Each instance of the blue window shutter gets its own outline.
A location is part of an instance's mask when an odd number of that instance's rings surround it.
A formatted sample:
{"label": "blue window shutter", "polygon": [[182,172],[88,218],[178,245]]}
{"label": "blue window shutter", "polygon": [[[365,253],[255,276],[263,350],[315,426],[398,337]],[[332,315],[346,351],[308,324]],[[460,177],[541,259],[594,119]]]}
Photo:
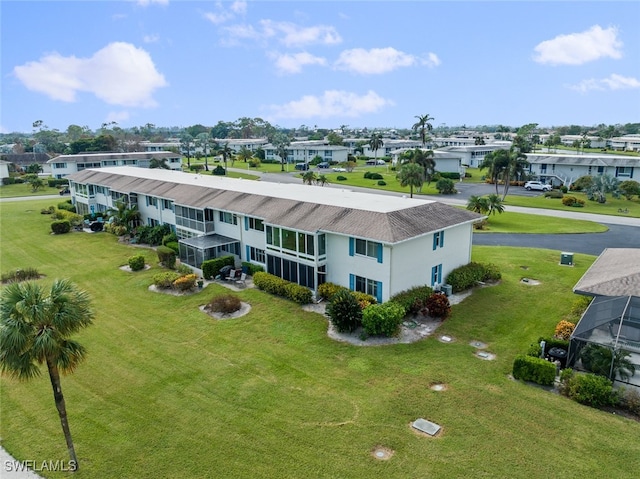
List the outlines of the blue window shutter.
{"label": "blue window shutter", "polygon": [[355,275],[351,274],[350,273],[349,283],[349,287],[351,291],[354,291],[355,289]]}
{"label": "blue window shutter", "polygon": [[442,282],[442,264],[439,264],[437,268],[437,280],[438,284],[441,284]]}
{"label": "blue window shutter", "polygon": [[440,233],[440,247],[444,247],[444,241],[445,233],[446,232],[442,231]]}
{"label": "blue window shutter", "polygon": [[245,231],[249,229],[249,220],[247,216],[245,216],[244,219],[244,227]]}
{"label": "blue window shutter", "polygon": [[376,299],[378,303],[382,303],[382,282],[377,282],[377,289],[376,287],[377,292]]}
{"label": "blue window shutter", "polygon": [[437,248],[438,239],[438,234],[436,231],[433,236],[433,250],[436,250]]}
{"label": "blue window shutter", "polygon": [[349,239],[349,256],[354,256],[355,248],[355,239],[351,237]]}
{"label": "blue window shutter", "polygon": [[377,259],[378,263],[382,263],[383,261],[383,245],[380,243],[378,243],[377,246]]}
{"label": "blue window shutter", "polygon": [[246,257],[246,261],[250,261],[250,246],[248,245],[245,246]]}

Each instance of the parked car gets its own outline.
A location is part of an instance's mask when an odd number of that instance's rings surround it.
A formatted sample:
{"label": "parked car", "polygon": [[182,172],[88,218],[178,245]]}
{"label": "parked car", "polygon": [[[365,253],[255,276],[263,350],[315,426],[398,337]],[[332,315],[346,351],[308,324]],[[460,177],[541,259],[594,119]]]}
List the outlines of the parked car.
{"label": "parked car", "polygon": [[329,162],[322,162],[318,164],[317,167],[321,169],[326,169],[330,167],[330,166]]}
{"label": "parked car", "polygon": [[347,171],[346,168],[338,167],[334,167],[333,170],[335,172],[345,172]]}
{"label": "parked car", "polygon": [[368,166],[385,165],[386,163],[384,160],[380,159],[376,160],[367,160],[365,164]]}
{"label": "parked car", "polygon": [[296,170],[305,171],[309,169],[309,165],[310,164],[302,162],[304,163],[298,163],[294,166]]}
{"label": "parked car", "polygon": [[545,184],[539,181],[529,181],[525,183],[524,188],[528,191],[534,190],[543,191],[549,191],[553,188],[552,187],[551,185]]}
{"label": "parked car", "polygon": [[70,189],[67,187],[60,189],[59,194],[59,195],[63,196],[62,195],[70,194]]}

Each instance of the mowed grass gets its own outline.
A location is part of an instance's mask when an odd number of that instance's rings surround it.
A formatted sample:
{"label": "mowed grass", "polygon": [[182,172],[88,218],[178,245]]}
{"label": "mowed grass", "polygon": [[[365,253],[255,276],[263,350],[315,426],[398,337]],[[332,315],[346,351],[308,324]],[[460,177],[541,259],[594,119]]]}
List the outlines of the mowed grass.
{"label": "mowed grass", "polygon": [[[37,196],[46,195],[58,195],[60,190],[59,188],[46,186],[46,179],[45,181],[45,185],[34,192],[29,184],[20,184],[4,185],[0,186],[0,198],[19,197]],[[60,196],[65,199],[70,195]]]}
{"label": "mowed grass", "polygon": [[[640,465],[640,423],[585,407],[557,395],[508,379],[513,358],[541,335],[548,335],[575,301],[571,289],[595,258],[576,254],[574,267],[559,266],[556,251],[481,247],[473,248],[473,260],[498,263],[504,277],[500,285],[479,289],[453,309],[453,315],[436,332],[456,338],[450,345],[431,337],[414,344],[360,348],[328,339],[326,318],[251,288],[238,294],[253,307],[248,316],[217,322],[197,309],[224,288],[212,284],[196,295],[177,297],[149,292],[152,276],[160,271],[153,251],[122,245],[107,233],[50,236],[49,218],[38,213],[47,201],[0,203],[1,270],[33,266],[47,276],[40,281],[48,285],[54,278],[67,277],[91,294],[96,312],[95,324],[76,336],[88,349],[88,358],[74,374],[62,378],[71,428],[82,467],[75,478],[141,478],[206,477],[245,478],[492,477],[531,478],[631,477]],[[44,376],[27,383],[1,378],[0,434],[3,446],[19,459],[47,460],[68,459],[48,377]],[[443,426],[441,437],[429,438],[416,434],[408,425],[420,416]],[[132,255],[143,251],[152,269],[133,274],[118,269]],[[475,357],[471,340],[482,340],[498,358],[490,362]],[[377,461],[370,453],[378,445],[395,451],[390,461]],[[438,393],[428,388],[434,382],[447,383],[448,390]],[[541,281],[539,287],[519,283],[523,276]],[[44,477],[69,477],[64,473],[44,473]]]}
{"label": "mowed grass", "polygon": [[575,233],[595,233],[604,232],[608,230],[607,226],[603,224],[585,220],[570,219],[557,217],[537,215],[506,211],[502,213],[489,216],[486,226],[481,230],[475,230],[475,232],[480,234],[489,233],[520,233],[524,234]]}

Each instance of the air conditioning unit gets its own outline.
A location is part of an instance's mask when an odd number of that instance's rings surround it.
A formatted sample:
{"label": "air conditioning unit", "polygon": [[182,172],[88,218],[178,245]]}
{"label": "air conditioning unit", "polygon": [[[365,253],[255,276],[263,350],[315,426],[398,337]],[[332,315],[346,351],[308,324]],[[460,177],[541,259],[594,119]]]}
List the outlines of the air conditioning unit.
{"label": "air conditioning unit", "polygon": [[574,262],[574,253],[566,252],[562,252],[561,255],[560,264],[562,265],[566,265],[573,266]]}

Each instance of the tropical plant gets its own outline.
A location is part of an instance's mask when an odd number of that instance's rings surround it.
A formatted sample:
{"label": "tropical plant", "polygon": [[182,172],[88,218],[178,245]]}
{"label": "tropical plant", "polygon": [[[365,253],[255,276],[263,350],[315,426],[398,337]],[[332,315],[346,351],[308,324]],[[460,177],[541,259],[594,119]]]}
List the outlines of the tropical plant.
{"label": "tropical plant", "polygon": [[397,175],[397,179],[398,179],[401,187],[410,186],[410,197],[413,198],[413,190],[415,186],[418,190],[424,185],[425,177],[424,168],[416,163],[408,163],[403,165]]}
{"label": "tropical plant", "polygon": [[635,196],[640,196],[640,183],[634,180],[626,180],[621,182],[619,186],[620,192],[624,195],[627,200],[631,200]]}
{"label": "tropical plant", "polygon": [[498,185],[502,180],[503,184],[503,190],[502,199],[504,200],[507,196],[511,180],[519,178],[523,176],[528,165],[527,157],[520,149],[513,147],[508,150],[496,150],[486,155],[479,167],[480,170],[487,169],[488,175],[495,186],[495,191],[498,195]]}
{"label": "tropical plant", "polygon": [[151,169],[170,169],[170,168],[167,162],[166,158],[153,158],[150,160],[149,167]]}
{"label": "tropical plant", "polygon": [[303,184],[307,184],[310,185],[314,184],[317,180],[317,178],[315,172],[311,171],[306,171],[302,176]]}
{"label": "tropical plant", "polygon": [[70,373],[82,362],[86,353],[85,347],[69,337],[91,324],[94,316],[87,293],[79,289],[67,279],[54,281],[48,293],[44,291],[43,287],[35,282],[13,283],[5,287],[0,294],[0,370],[18,379],[28,380],[40,375],[39,365],[46,364],[57,408],[71,461],[77,470],[78,462],[68,422],[65,400],[61,388],[60,373]]}
{"label": "tropical plant", "polygon": [[340,332],[353,332],[362,324],[362,309],[354,295],[348,290],[339,290],[333,296],[329,304],[327,305],[326,312],[335,328]]}
{"label": "tropical plant", "polygon": [[326,183],[328,183],[328,178],[323,174],[322,174],[318,176],[316,181],[318,185],[323,186],[325,186]]}
{"label": "tropical plant", "polygon": [[252,158],[253,158],[254,154],[252,150],[243,145],[239,151],[238,150],[237,157],[245,162],[245,163]]}
{"label": "tropical plant", "polygon": [[212,140],[210,136],[209,132],[201,132],[196,137],[197,144],[202,148],[202,152],[205,160],[205,171],[209,171],[208,162],[208,153],[210,153],[210,145]]}
{"label": "tropical plant", "polygon": [[471,195],[467,202],[466,209],[483,215],[488,213],[489,209],[489,205],[488,198],[474,195]]}
{"label": "tropical plant", "polygon": [[592,343],[590,343],[582,349],[580,353],[580,358],[584,367],[588,370],[595,374],[603,376],[613,380],[617,377],[623,380],[627,380],[635,374],[635,364],[629,359],[630,353],[624,350],[618,349],[614,351],[607,347]]}
{"label": "tropical plant", "polygon": [[429,132],[431,132],[433,128],[429,120],[434,120],[434,118],[429,116],[429,114],[424,115],[414,116],[419,120],[411,127],[415,132],[419,133],[423,146],[426,144]]}
{"label": "tropical plant", "polygon": [[606,195],[611,194],[613,198],[619,198],[621,194],[620,187],[620,182],[614,176],[604,174],[606,175],[599,175],[594,177],[590,186],[586,188],[586,194],[588,199],[602,204],[606,203]]}
{"label": "tropical plant", "polygon": [[280,134],[274,141],[273,144],[275,148],[275,154],[280,157],[281,161],[281,171],[284,172],[284,166],[287,160],[288,154],[288,149],[290,142],[288,138],[284,134]]}
{"label": "tropical plant", "polygon": [[40,188],[44,187],[45,183],[44,182],[41,178],[35,177],[30,179],[28,183],[31,187],[32,192],[36,192]]}
{"label": "tropical plant", "polygon": [[180,143],[181,150],[187,158],[187,167],[190,168],[191,164],[190,165],[191,154],[192,156],[193,139],[192,135],[186,133],[181,136]]}
{"label": "tropical plant", "polygon": [[122,226],[126,228],[126,232],[129,233],[135,228],[140,218],[140,214],[136,205],[128,206],[125,202],[123,198],[121,198],[115,202],[115,208],[112,208],[106,211],[114,218],[113,223],[117,226]]}
{"label": "tropical plant", "polygon": [[490,215],[495,215],[496,213],[501,214],[504,212],[504,203],[503,198],[496,194],[489,194],[487,197],[487,201],[488,209],[487,213]]}
{"label": "tropical plant", "polygon": [[227,164],[228,160],[231,159],[232,161],[232,167],[233,165],[233,155],[234,151],[229,146],[227,141],[224,145],[218,147],[217,150],[218,154],[221,154],[223,157],[225,173],[226,176]]}
{"label": "tropical plant", "polygon": [[382,134],[378,133],[373,133],[370,138],[368,143],[370,147],[374,152],[374,156],[377,160],[377,153],[378,149],[382,147],[384,144]]}
{"label": "tropical plant", "polygon": [[436,183],[436,188],[440,194],[454,194],[458,192],[455,187],[455,183],[450,179],[446,178],[440,178]]}
{"label": "tropical plant", "polygon": [[418,148],[408,152],[408,159],[412,162],[417,164],[423,167],[424,171],[425,180],[429,185],[435,173],[435,169],[436,165],[434,158],[434,154],[433,150],[425,150]]}

